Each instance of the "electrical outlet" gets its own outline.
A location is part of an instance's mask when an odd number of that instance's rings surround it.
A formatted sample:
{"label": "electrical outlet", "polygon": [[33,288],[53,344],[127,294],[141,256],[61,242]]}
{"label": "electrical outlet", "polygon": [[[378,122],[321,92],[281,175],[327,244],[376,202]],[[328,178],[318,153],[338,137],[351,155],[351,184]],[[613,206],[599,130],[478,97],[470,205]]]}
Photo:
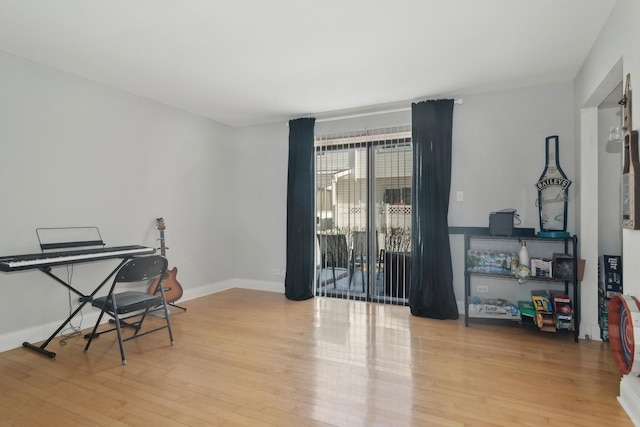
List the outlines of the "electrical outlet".
{"label": "electrical outlet", "polygon": [[273,275],[279,276],[281,273],[279,269],[273,269]]}
{"label": "electrical outlet", "polygon": [[476,288],[476,292],[481,293],[488,293],[488,286],[482,285],[477,285]]}
{"label": "electrical outlet", "polygon": [[464,200],[464,192],[462,191],[457,191],[456,194],[456,201],[459,202],[463,202]]}

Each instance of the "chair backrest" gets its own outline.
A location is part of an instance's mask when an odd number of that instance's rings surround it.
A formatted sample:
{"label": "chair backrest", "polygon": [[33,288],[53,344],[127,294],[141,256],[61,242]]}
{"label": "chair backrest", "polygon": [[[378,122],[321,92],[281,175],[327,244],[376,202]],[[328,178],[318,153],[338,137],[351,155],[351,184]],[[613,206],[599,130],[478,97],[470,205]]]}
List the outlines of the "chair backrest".
{"label": "chair backrest", "polygon": [[[367,255],[367,231],[353,231],[353,251],[354,255],[358,256],[363,257]],[[378,256],[380,249],[384,249],[384,235],[380,233],[376,230],[375,251],[376,257]],[[382,235],[382,240],[380,236]]]}
{"label": "chair backrest", "polygon": [[367,253],[367,236],[365,231],[353,231],[352,235],[353,237],[353,251],[355,255],[361,256],[365,256]]}
{"label": "chair backrest", "polygon": [[377,231],[376,232],[376,251],[378,254],[382,251],[386,250],[385,243],[386,239],[385,238],[385,234],[381,232]]}
{"label": "chair backrest", "polygon": [[121,283],[141,282],[154,279],[165,275],[168,266],[168,262],[166,258],[160,255],[152,255],[150,256],[134,257],[125,263],[116,274],[115,281]]}
{"label": "chair backrest", "polygon": [[317,234],[316,237],[316,248],[315,252],[316,268],[321,268],[322,264],[322,255],[320,243],[320,238]]}
{"label": "chair backrest", "polygon": [[347,268],[349,264],[349,255],[346,237],[344,234],[318,234],[322,259],[322,266],[329,266]]}

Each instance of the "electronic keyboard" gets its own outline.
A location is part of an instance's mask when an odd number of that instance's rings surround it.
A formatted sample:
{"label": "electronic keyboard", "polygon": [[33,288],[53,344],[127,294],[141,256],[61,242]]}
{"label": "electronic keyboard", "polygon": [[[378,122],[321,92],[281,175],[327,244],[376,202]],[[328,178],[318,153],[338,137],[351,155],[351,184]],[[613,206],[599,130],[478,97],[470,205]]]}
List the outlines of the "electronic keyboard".
{"label": "electronic keyboard", "polygon": [[41,269],[52,266],[84,262],[114,258],[127,258],[131,256],[153,254],[156,249],[148,247],[136,245],[129,246],[107,247],[89,249],[31,254],[0,257],[0,271],[8,272],[12,271],[39,268]]}

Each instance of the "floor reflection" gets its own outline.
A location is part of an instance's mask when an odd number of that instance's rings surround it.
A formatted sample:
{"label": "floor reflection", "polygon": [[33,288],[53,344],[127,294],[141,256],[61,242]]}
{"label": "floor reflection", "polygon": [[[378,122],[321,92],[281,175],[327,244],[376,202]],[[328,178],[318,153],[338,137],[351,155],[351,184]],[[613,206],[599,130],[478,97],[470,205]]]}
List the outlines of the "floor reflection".
{"label": "floor reflection", "polygon": [[[407,308],[380,304],[360,302],[355,303],[337,299],[317,298],[315,302],[317,316],[314,329],[315,341],[313,366],[316,400],[319,404],[314,411],[314,418],[341,425],[373,425],[380,422],[370,419],[370,414],[377,413],[376,418],[380,416],[379,409],[372,408],[388,405],[391,414],[399,412],[411,413],[413,391],[411,338]],[[400,420],[391,418],[381,425],[393,425]],[[330,413],[325,410],[331,406],[336,409]]]}

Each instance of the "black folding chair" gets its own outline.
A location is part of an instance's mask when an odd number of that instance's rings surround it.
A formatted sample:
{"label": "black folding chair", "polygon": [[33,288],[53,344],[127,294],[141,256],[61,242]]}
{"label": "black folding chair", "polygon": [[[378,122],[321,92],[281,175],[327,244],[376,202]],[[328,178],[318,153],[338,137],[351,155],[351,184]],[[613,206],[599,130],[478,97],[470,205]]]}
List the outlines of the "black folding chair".
{"label": "black folding chair", "polygon": [[368,252],[367,245],[367,235],[365,231],[353,231],[352,236],[352,246],[350,262],[350,288],[354,278],[356,266],[360,269],[361,276],[362,293],[365,291],[365,267],[367,263],[367,256]]}
{"label": "black folding chair", "polygon": [[[174,344],[169,315],[161,279],[158,283],[156,293],[152,294],[141,291],[129,291],[116,293],[117,285],[121,283],[149,282],[154,279],[165,277],[168,263],[165,257],[158,255],[132,258],[121,267],[116,274],[108,295],[92,300],[92,306],[102,309],[84,350],[87,351],[93,339],[99,335],[109,332],[117,331],[122,363],[126,365],[126,361],[123,342],[133,339],[167,328],[171,344]],[[166,324],[141,333],[142,324],[149,312],[163,308]],[[98,332],[97,331],[104,314],[110,315],[116,327]],[[134,331],[132,336],[123,339],[122,328],[130,328]]]}

